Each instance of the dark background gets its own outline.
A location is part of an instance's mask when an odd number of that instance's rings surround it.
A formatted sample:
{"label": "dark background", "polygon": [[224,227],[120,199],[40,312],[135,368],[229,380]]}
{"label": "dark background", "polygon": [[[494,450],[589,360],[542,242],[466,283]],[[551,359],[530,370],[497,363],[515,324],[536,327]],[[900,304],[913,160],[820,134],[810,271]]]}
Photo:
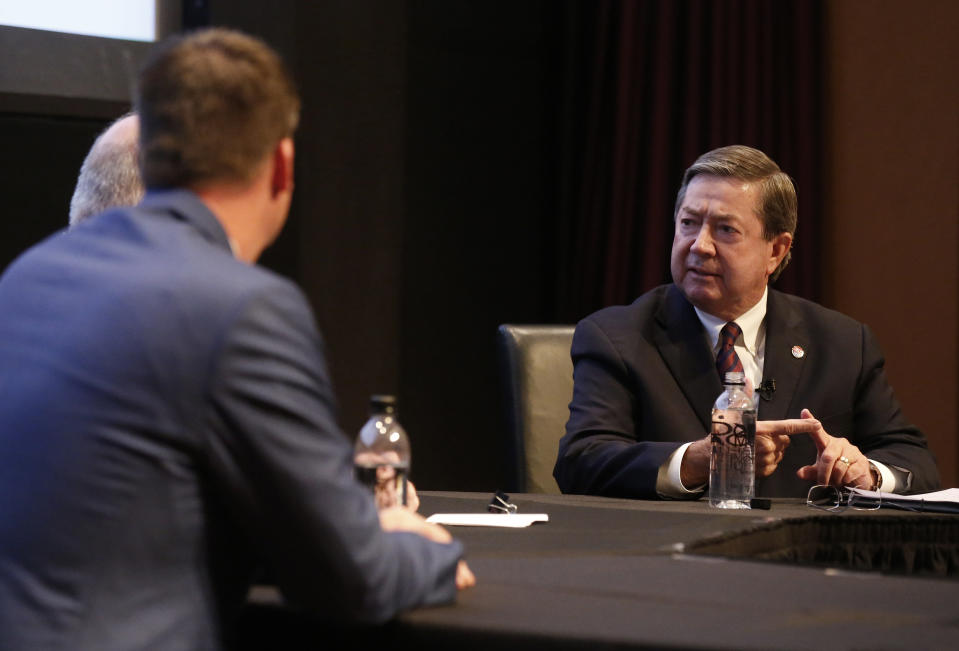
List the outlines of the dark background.
{"label": "dark background", "polygon": [[[394,1],[211,0],[184,2],[186,22],[235,26],[263,37],[287,58],[299,82],[305,106],[297,143],[296,193],[287,229],[261,262],[299,282],[312,303],[328,346],[344,431],[351,437],[364,421],[368,394],[394,391],[414,449],[413,478],[421,489],[488,490],[510,488],[494,337],[499,323],[571,323],[604,304],[625,301],[666,279],[672,200],[683,169],[707,147],[742,141],[764,147],[799,183],[801,214],[797,258],[785,287],[871,323],[885,346],[894,383],[909,416],[927,431],[947,484],[956,484],[957,353],[956,108],[954,6],[930,0],[902,10],[897,2],[874,2],[868,17],[840,3],[704,3],[421,0]],[[25,248],[63,225],[80,162],[101,129],[130,107],[121,97],[94,100],[47,91],[11,92],[0,83],[0,165],[5,213],[0,223],[0,269]],[[742,45],[735,57],[692,72],[690,48],[727,37]],[[903,313],[927,327],[913,338],[945,343],[935,356],[896,343]],[[93,84],[103,70],[92,66],[65,74],[51,62],[37,72],[54,86],[86,74]],[[904,183],[903,166],[932,186],[884,198],[884,186]],[[752,47],[751,39],[770,25],[802,38]],[[750,87],[760,109],[718,120]],[[666,75],[622,65],[634,61],[671,61]],[[704,33],[687,34],[685,24],[703,8]],[[710,118],[690,135],[689,112]],[[801,16],[773,14],[771,7],[802,7]],[[925,259],[938,262],[936,282],[930,284]],[[798,81],[785,66],[812,65]],[[85,37],[66,37],[52,49],[67,48]],[[135,61],[143,49],[132,45],[123,61]],[[775,99],[788,86],[796,96]],[[133,74],[127,63],[114,74]]]}

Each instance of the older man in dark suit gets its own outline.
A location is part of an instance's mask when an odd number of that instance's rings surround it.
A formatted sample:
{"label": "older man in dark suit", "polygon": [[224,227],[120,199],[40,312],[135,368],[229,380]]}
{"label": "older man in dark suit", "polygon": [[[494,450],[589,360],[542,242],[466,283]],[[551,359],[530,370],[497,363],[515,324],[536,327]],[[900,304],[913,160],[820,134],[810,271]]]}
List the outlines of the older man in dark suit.
{"label": "older man in dark suit", "polygon": [[474,580],[448,532],[399,507],[377,513],[372,496],[352,476],[352,448],[336,424],[334,400],[321,342],[305,297],[292,283],[253,264],[286,220],[293,189],[294,132],[299,116],[299,96],[278,56],[259,40],[217,28],[173,39],[154,50],[140,77],[137,99],[143,177],[149,193],[137,207],[112,210],[82,222],[34,247],[9,267],[0,286],[0,649],[205,649],[229,646],[232,616],[243,601],[255,568],[265,567],[290,602],[334,618],[379,622],[413,606],[448,602]]}
{"label": "older man in dark suit", "polygon": [[761,151],[734,145],[703,154],[686,172],[677,198],[671,268],[674,284],[657,287],[627,306],[608,307],[582,320],[576,328],[571,352],[574,364],[574,395],[554,474],[563,492],[644,498],[693,498],[702,494],[708,483],[710,411],[722,388],[716,362],[718,352],[732,359],[760,394],[755,455],[758,495],[801,496],[815,483],[903,492],[932,490],[939,486],[938,472],[923,435],[905,420],[884,374],[884,359],[869,328],[843,315],[768,287],[788,262],[797,220],[796,194],[791,179]]}

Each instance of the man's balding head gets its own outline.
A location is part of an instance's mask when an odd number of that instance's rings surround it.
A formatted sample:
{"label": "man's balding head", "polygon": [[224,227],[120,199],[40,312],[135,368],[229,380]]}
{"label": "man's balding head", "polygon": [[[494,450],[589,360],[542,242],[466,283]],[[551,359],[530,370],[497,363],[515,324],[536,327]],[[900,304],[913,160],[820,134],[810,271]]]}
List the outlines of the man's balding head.
{"label": "man's balding head", "polygon": [[139,121],[136,113],[129,113],[113,123],[99,136],[82,164],[76,187],[70,204],[69,221],[71,226],[86,218],[114,207],[137,205],[144,195],[144,187],[138,165],[138,153]]}

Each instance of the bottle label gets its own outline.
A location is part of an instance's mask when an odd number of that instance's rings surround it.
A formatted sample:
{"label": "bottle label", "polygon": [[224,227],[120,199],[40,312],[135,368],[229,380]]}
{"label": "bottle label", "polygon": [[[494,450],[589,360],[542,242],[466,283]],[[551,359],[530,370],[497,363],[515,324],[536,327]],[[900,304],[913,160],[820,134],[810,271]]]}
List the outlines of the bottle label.
{"label": "bottle label", "polygon": [[726,457],[726,468],[730,471],[739,473],[746,472],[752,460],[751,445],[744,425],[740,422],[729,422],[725,420],[713,420],[712,425],[712,443],[714,447],[720,446],[724,449],[723,453]]}

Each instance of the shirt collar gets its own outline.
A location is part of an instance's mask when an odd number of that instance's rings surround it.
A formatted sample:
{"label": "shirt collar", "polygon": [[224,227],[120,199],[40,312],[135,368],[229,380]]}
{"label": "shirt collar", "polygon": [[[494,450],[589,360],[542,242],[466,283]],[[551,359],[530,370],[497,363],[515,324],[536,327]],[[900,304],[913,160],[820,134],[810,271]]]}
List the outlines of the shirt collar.
{"label": "shirt collar", "polygon": [[138,207],[171,213],[174,217],[190,224],[199,231],[204,238],[214,244],[230,251],[234,251],[223,225],[207,205],[203,203],[198,196],[186,189],[148,190]]}
{"label": "shirt collar", "polygon": [[[742,330],[742,342],[746,349],[754,355],[758,353],[767,308],[768,290],[767,285],[760,300],[752,307],[743,314],[733,320]],[[707,313],[694,306],[694,310],[706,331],[710,343],[715,353],[719,346],[719,333],[727,321]]]}

